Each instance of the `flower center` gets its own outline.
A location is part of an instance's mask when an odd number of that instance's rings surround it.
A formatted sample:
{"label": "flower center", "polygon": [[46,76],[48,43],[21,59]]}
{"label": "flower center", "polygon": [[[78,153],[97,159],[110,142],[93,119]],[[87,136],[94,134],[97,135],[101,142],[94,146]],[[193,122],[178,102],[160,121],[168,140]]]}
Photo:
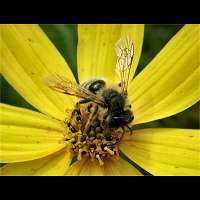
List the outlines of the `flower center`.
{"label": "flower center", "polygon": [[83,156],[89,156],[91,159],[91,161],[98,160],[100,165],[104,164],[103,160],[107,157],[114,156],[119,157],[118,147],[124,133],[124,129],[122,127],[116,128],[111,128],[107,127],[106,122],[107,118],[109,118],[107,109],[100,106],[94,103],[90,102],[86,102],[82,101],[77,103],[71,115],[70,119],[65,121],[70,134],[70,141],[72,145],[72,149],[77,155],[77,160],[81,160]]}

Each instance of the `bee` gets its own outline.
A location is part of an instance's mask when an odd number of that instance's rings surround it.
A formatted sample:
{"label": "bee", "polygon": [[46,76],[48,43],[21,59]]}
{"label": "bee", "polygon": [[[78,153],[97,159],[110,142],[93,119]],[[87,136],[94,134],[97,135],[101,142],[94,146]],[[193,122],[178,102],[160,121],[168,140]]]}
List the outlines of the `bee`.
{"label": "bee", "polygon": [[[78,133],[76,132],[81,131],[81,140],[86,140],[86,138],[93,138],[93,140],[96,138],[101,138],[102,141],[105,140],[102,144],[106,144],[106,146],[112,146],[120,141],[121,137],[121,134],[116,136],[114,131],[120,128],[125,129],[126,126],[130,130],[128,124],[133,121],[134,117],[131,107],[128,101],[127,89],[128,85],[131,66],[134,54],[134,49],[133,40],[127,37],[121,39],[116,43],[115,48],[117,58],[116,63],[116,71],[120,78],[120,82],[118,85],[110,87],[106,85],[106,81],[101,79],[97,79],[88,81],[80,85],[72,82],[72,81],[61,75],[54,75],[48,76],[45,80],[46,85],[54,90],[68,95],[72,95],[81,98],[81,100],[77,102],[75,107],[72,113],[70,120],[67,121],[67,125],[73,133]],[[96,149],[98,144],[93,142],[91,145],[96,145]],[[102,153],[98,153],[99,156]]]}

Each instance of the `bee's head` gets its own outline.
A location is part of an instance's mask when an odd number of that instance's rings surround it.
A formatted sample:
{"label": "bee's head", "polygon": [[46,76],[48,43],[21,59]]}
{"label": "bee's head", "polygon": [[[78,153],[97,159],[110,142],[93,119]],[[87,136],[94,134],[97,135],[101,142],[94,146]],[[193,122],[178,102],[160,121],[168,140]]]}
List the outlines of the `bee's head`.
{"label": "bee's head", "polygon": [[134,118],[133,114],[130,110],[126,110],[128,111],[125,111],[117,115],[111,115],[111,118],[109,123],[109,127],[112,128],[116,128],[129,124]]}
{"label": "bee's head", "polygon": [[115,128],[126,125],[132,121],[134,117],[132,111],[130,110],[124,110],[126,98],[128,98],[117,91],[112,89],[108,89],[104,91],[103,96],[108,108],[109,115],[111,116],[109,124],[109,127],[114,128],[115,126]]}

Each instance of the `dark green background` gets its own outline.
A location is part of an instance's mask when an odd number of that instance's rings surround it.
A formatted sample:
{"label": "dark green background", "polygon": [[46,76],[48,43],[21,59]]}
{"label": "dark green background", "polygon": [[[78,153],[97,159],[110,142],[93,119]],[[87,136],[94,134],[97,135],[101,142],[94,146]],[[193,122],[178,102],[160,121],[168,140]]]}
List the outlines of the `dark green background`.
{"label": "dark green background", "polygon": [[[68,25],[61,24],[49,25],[43,24],[41,26],[51,40],[66,60],[72,69],[73,73],[77,76],[76,63],[76,57],[77,35],[77,26],[72,24]],[[142,70],[169,40],[183,25],[145,25],[145,31],[144,40],[142,54],[139,65],[136,72],[136,75]],[[188,109],[174,116],[152,122],[140,125],[136,125],[135,128],[150,127],[166,127],[189,128],[199,128],[199,104],[195,104],[195,105]],[[30,105],[24,100],[20,96],[5,80],[2,76],[0,80],[1,94],[1,102],[22,107],[25,107],[31,109],[35,109]]]}

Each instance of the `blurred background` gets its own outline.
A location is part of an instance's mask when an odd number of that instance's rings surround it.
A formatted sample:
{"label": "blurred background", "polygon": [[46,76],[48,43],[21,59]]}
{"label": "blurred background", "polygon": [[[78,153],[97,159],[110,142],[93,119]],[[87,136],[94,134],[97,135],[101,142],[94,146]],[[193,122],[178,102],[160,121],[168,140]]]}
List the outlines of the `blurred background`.
{"label": "blurred background", "polygon": [[[41,27],[51,40],[68,63],[77,78],[76,59],[77,33],[77,25],[69,24],[71,25],[61,24],[42,24]],[[146,25],[145,28],[144,40],[142,54],[136,73],[136,75],[142,70],[161,49],[169,40],[183,25]],[[200,129],[199,116],[199,109],[200,103],[197,103],[188,109],[176,115],[163,119],[135,126],[134,129],[140,128],[155,127],[167,127],[188,128]],[[21,107],[29,108],[30,109],[35,110],[32,106],[25,101],[8,83],[1,75],[0,80],[1,95],[0,93],[1,102]]]}

